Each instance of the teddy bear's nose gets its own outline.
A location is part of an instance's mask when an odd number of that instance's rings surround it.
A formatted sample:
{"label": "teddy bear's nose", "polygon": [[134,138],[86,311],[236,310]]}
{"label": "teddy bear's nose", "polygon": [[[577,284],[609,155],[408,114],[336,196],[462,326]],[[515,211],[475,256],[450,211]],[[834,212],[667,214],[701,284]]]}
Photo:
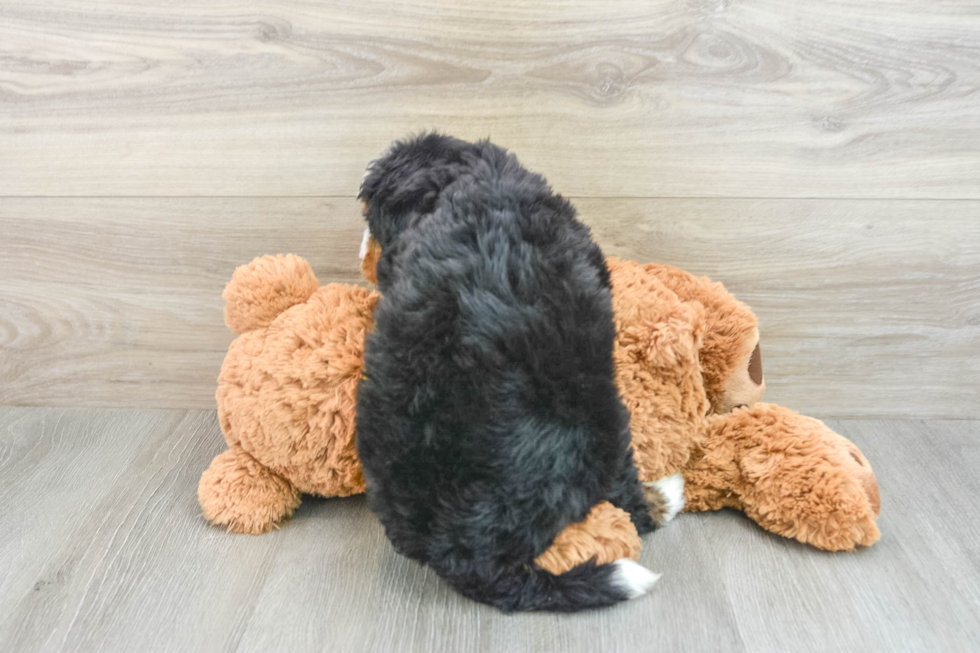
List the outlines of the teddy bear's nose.
{"label": "teddy bear's nose", "polygon": [[763,381],[763,374],[760,344],[757,344],[751,356],[749,363],[748,370],[750,378],[755,385],[761,385]]}

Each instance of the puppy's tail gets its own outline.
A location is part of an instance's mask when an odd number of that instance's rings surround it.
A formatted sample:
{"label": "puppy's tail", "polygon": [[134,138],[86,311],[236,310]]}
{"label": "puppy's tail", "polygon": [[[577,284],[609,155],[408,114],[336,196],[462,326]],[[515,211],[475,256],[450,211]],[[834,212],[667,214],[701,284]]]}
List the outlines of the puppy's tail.
{"label": "puppy's tail", "polygon": [[[533,564],[495,570],[490,573],[443,573],[449,570],[433,565],[439,575],[463,595],[474,600],[491,605],[505,612],[542,610],[560,612],[573,612],[607,606],[644,595],[660,577],[629,558],[624,558],[608,564],[585,563],[559,575],[555,575]],[[452,567],[459,572],[459,560]]]}

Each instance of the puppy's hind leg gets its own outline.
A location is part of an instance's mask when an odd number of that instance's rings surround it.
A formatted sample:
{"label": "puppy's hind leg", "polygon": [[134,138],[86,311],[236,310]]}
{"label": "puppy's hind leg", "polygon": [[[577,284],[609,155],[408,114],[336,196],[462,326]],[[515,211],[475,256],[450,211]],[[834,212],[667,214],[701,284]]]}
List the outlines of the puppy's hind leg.
{"label": "puppy's hind leg", "polygon": [[594,506],[584,520],[568,525],[554,540],[545,552],[538,556],[534,562],[540,567],[556,575],[564,573],[579,565],[592,561],[596,564],[607,564],[622,559],[638,560],[641,548],[640,537],[626,512],[605,501]]}
{"label": "puppy's hind leg", "polygon": [[643,483],[643,489],[648,505],[648,511],[658,526],[664,525],[676,516],[685,506],[684,478],[682,474],[677,473],[670,476],[667,476],[656,481]]}
{"label": "puppy's hind leg", "polygon": [[628,448],[618,474],[615,480],[608,499],[612,505],[628,513],[633,524],[641,536],[654,530],[658,524],[650,514],[643,486],[639,480],[637,471],[633,459],[633,453],[632,448]]}
{"label": "puppy's hind leg", "polygon": [[628,598],[635,598],[645,593],[661,577],[637,563],[641,547],[639,535],[627,513],[607,502],[602,502],[594,507],[583,521],[569,525],[557,536],[549,548],[534,561],[537,566],[555,575],[564,574],[583,564],[613,565],[615,584],[624,589]]}
{"label": "puppy's hind leg", "polygon": [[[566,487],[564,492],[549,492],[538,484],[512,491],[510,487],[496,496],[481,496],[476,483],[471,492],[462,492],[448,501],[440,503],[440,513],[430,526],[427,563],[445,580],[463,595],[506,611],[526,610],[573,611],[604,606],[643,595],[659,577],[632,560],[639,553],[639,537],[628,515],[606,502],[601,503],[580,522],[569,527],[570,520],[583,515],[572,507],[588,501],[581,487]],[[540,556],[550,544],[555,546],[549,562]],[[529,501],[513,501],[515,495],[528,497]],[[550,503],[542,497],[555,497],[554,505]]]}

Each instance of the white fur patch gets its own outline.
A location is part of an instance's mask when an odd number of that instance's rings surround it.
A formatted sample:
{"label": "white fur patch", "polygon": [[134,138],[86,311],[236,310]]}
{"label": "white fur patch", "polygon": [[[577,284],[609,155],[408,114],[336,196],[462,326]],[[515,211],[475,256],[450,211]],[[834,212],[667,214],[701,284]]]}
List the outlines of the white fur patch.
{"label": "white fur patch", "polygon": [[613,576],[613,581],[616,586],[624,589],[629,599],[633,599],[645,594],[656,582],[660,578],[660,574],[654,573],[630,559],[624,558],[611,563],[616,567]]}
{"label": "white fur patch", "polygon": [[684,479],[682,475],[678,473],[661,479],[657,481],[644,483],[646,486],[656,488],[664,498],[667,512],[664,518],[665,523],[672,519],[684,508],[686,501],[684,491]]}
{"label": "white fur patch", "polygon": [[360,260],[363,261],[367,255],[368,251],[369,243],[371,235],[369,228],[365,228],[363,235],[362,242],[360,247],[359,256]]}

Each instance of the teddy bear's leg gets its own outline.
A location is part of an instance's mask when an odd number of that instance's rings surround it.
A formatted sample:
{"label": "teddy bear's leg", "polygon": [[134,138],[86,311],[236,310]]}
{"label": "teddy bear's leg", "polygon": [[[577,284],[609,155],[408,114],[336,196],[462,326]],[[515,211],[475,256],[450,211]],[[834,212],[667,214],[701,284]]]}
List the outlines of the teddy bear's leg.
{"label": "teddy bear's leg", "polygon": [[260,534],[276,528],[291,515],[300,504],[300,492],[287,481],[257,461],[240,447],[235,446],[216,457],[202,476],[199,484],[198,497],[205,517],[213,524],[237,533]]}
{"label": "teddy bear's leg", "polygon": [[640,537],[628,514],[608,502],[602,502],[594,507],[583,521],[568,526],[557,536],[550,547],[534,561],[538,566],[554,574],[561,574],[579,565],[592,560],[597,564],[605,564],[626,558],[638,561],[641,546]]}
{"label": "teddy bear's leg", "polygon": [[826,550],[853,550],[857,545],[870,546],[881,537],[876,522],[880,507],[877,482],[868,462],[855,445],[816,420],[779,406],[762,403],[711,418],[707,437],[686,471],[688,508],[693,511],[731,507],[738,508],[768,530]]}

